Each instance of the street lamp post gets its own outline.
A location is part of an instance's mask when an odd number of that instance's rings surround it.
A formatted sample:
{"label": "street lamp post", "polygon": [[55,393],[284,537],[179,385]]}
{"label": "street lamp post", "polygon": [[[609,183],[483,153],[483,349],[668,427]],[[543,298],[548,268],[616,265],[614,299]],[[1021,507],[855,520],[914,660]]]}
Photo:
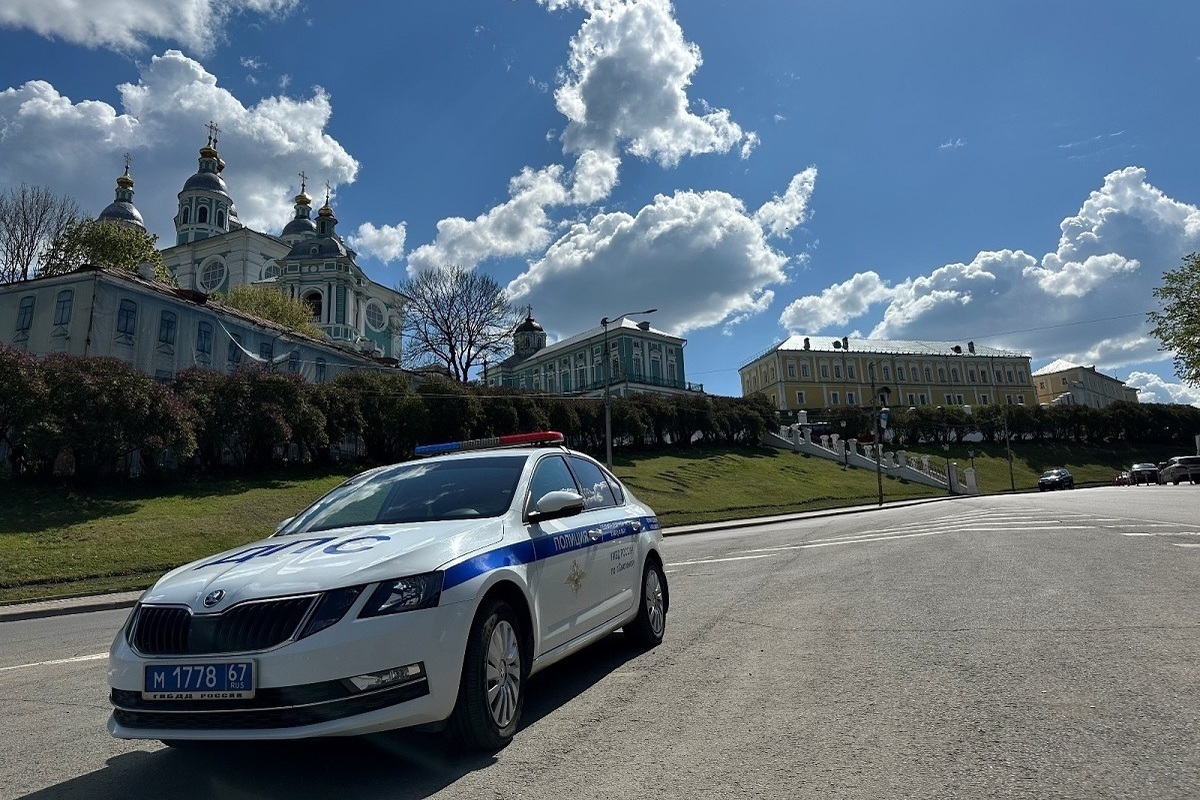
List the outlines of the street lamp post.
{"label": "street lamp post", "polygon": [[1008,414],[1007,405],[1003,406],[1004,431],[1006,444],[1006,448],[1010,477],[1010,490],[1015,493],[1015,480],[1013,466],[1013,460],[1011,448],[1011,439],[1008,426]]}
{"label": "street lamp post", "polygon": [[877,393],[875,382],[875,362],[869,362],[868,369],[871,385],[875,435],[874,438],[878,496],[878,505],[882,507],[883,501],[882,466],[881,467],[882,449],[881,410],[876,403],[886,404],[886,399],[890,394],[890,390],[887,386],[879,388]]}
{"label": "street lamp post", "polygon": [[606,466],[612,470],[612,441],[610,396],[611,378],[611,359],[608,347],[608,326],[628,316],[650,314],[656,312],[657,308],[651,308],[646,310],[627,312],[612,318],[604,317],[600,321],[603,329],[603,345],[602,350],[605,381],[604,386],[604,406],[606,453]]}

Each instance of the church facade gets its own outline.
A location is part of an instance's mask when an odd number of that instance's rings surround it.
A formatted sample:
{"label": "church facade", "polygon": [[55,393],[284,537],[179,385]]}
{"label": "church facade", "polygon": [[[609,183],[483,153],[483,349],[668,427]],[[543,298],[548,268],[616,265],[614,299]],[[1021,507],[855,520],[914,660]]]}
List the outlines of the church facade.
{"label": "church facade", "polygon": [[[68,352],[76,355],[116,356],[163,381],[179,371],[194,364],[227,372],[248,361],[292,371],[311,381],[322,381],[348,369],[385,369],[397,366],[401,355],[401,331],[406,297],[371,280],[356,263],[356,255],[336,232],[337,220],[327,198],[313,220],[312,207],[304,185],[294,199],[294,217],[278,236],[243,226],[222,174],[225,165],[217,149],[216,126],[210,126],[209,139],[200,151],[198,170],[182,184],[175,216],[176,243],[160,252],[178,287],[157,283],[150,274],[132,275],[92,268],[0,286],[0,341],[32,353]],[[239,285],[268,285],[308,305],[325,338],[318,340],[208,300]],[[101,222],[145,229],[143,217],[133,202],[133,184],[127,159],[125,173],[117,179],[116,199],[96,217]]]}

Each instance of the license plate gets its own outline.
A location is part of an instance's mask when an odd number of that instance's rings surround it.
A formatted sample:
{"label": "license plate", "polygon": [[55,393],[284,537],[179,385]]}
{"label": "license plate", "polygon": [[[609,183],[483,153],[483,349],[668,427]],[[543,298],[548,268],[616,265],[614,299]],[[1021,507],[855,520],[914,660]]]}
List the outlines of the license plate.
{"label": "license plate", "polygon": [[255,693],[255,665],[253,661],[175,664],[150,664],[145,667],[142,697],[148,700],[233,700],[253,698]]}

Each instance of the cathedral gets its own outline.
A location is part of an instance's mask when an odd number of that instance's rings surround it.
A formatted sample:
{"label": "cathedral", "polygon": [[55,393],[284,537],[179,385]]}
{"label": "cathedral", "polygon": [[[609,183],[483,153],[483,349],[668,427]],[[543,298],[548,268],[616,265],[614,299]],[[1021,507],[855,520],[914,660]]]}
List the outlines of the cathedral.
{"label": "cathedral", "polygon": [[[400,359],[405,295],[372,281],[356,263],[356,254],[337,232],[337,220],[328,195],[314,217],[302,172],[300,192],[294,197],[294,216],[279,234],[256,231],[242,224],[223,174],[225,163],[218,152],[217,126],[210,123],[208,139],[199,151],[198,170],[183,182],[174,218],[175,244],[160,252],[177,288],[155,281],[150,270],[134,274],[88,266],[71,273],[0,285],[0,341],[36,355],[53,352],[120,357],[160,380],[170,380],[179,370],[196,365],[228,371],[245,362],[258,362],[272,368],[281,365],[311,381],[324,381],[347,369],[396,367]],[[324,337],[321,341],[207,300],[240,285],[269,285],[307,305]],[[127,158],[124,173],[117,179],[115,198],[98,216],[96,221],[145,229],[144,217],[134,204],[134,183]]]}

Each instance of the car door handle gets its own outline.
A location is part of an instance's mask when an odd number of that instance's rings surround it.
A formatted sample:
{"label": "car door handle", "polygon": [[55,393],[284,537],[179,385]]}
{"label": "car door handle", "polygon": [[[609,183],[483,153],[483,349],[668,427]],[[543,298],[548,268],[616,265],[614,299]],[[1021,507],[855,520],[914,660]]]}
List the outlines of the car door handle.
{"label": "car door handle", "polygon": [[635,533],[639,533],[642,529],[642,522],[635,520],[630,523],[631,530]]}
{"label": "car door handle", "polygon": [[599,529],[591,529],[587,531],[588,538],[593,542],[599,542],[603,537],[603,532]]}

